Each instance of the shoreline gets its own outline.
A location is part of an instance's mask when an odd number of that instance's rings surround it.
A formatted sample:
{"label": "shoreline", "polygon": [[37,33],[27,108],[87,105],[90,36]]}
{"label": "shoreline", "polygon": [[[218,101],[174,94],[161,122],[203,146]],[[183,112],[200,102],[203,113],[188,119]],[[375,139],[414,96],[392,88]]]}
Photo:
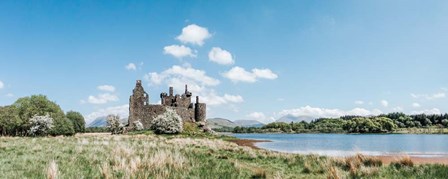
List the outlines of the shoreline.
{"label": "shoreline", "polygon": [[[377,158],[381,160],[383,164],[388,165],[394,162],[398,162],[404,158],[410,158],[413,162],[415,164],[439,164],[448,165],[448,156],[446,157],[418,157],[405,155],[401,155],[397,154],[398,155],[386,155],[374,156],[364,155],[373,158]],[[256,150],[267,150],[258,147],[254,144],[261,142],[271,142],[273,141],[265,140],[243,139],[233,139],[228,141],[231,142],[235,143],[240,146],[244,146],[249,147]],[[340,156],[342,157],[332,157],[335,158],[340,158],[344,159],[348,157],[344,157]]]}
{"label": "shoreline", "polygon": [[269,140],[262,140],[246,139],[232,139],[227,141],[235,143],[240,146],[242,146],[250,147],[250,148],[258,150],[265,150],[263,149],[262,149],[256,146],[255,144],[261,142],[273,142]]}

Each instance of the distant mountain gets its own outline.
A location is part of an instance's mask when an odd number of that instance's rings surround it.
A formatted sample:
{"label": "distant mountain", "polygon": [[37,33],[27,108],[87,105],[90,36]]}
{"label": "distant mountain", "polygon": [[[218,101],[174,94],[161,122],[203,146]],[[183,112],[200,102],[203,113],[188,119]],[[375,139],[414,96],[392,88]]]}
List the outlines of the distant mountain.
{"label": "distant mountain", "polygon": [[286,115],[282,117],[275,122],[283,122],[287,123],[294,122],[299,122],[304,121],[309,122],[315,119],[315,117],[307,116],[296,116],[290,115]]}
{"label": "distant mountain", "polygon": [[210,128],[215,129],[226,127],[228,127],[232,128],[238,126],[235,123],[227,119],[219,118],[210,118],[212,119],[207,119],[207,124]]}
{"label": "distant mountain", "polygon": [[210,118],[212,119],[207,119],[207,124],[210,128],[214,129],[226,127],[233,128],[237,126],[244,127],[260,127],[264,126],[264,124],[258,121],[254,120],[241,120],[231,121],[227,119],[221,118]]}
{"label": "distant mountain", "polygon": [[260,127],[264,126],[264,124],[258,121],[254,120],[237,120],[233,122],[238,126],[245,127]]}
{"label": "distant mountain", "polygon": [[[107,116],[102,116],[97,118],[89,124],[88,123],[87,127],[106,127],[107,125]],[[119,120],[124,124],[127,124],[128,123],[128,119],[127,118],[123,118]]]}

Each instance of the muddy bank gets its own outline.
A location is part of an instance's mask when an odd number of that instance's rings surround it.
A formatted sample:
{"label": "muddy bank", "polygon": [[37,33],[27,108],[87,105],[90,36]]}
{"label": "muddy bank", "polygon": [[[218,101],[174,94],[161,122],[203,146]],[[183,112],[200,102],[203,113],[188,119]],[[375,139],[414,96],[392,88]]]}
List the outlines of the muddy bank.
{"label": "muddy bank", "polygon": [[260,140],[244,139],[233,139],[228,141],[235,143],[240,146],[245,146],[255,149],[261,149],[255,145],[255,143],[260,142],[272,142],[268,140]]}

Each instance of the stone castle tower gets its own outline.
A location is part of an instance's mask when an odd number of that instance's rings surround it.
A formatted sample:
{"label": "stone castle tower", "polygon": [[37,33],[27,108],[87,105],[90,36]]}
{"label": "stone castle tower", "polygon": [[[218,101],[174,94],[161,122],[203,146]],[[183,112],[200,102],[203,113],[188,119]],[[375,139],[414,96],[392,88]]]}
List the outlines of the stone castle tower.
{"label": "stone castle tower", "polygon": [[129,115],[128,122],[130,127],[133,127],[135,121],[140,121],[143,125],[145,129],[150,128],[151,121],[159,115],[164,113],[168,107],[176,111],[178,115],[180,115],[184,122],[206,122],[206,104],[198,102],[200,97],[196,96],[196,102],[193,104],[191,101],[192,93],[188,91],[188,87],[189,86],[185,85],[185,90],[184,94],[180,95],[178,94],[174,95],[174,91],[173,87],[169,87],[169,94],[165,93],[160,93],[161,104],[153,105],[155,104],[149,104],[149,95],[145,91],[142,85],[141,80],[137,80],[133,93],[130,97],[129,104]]}

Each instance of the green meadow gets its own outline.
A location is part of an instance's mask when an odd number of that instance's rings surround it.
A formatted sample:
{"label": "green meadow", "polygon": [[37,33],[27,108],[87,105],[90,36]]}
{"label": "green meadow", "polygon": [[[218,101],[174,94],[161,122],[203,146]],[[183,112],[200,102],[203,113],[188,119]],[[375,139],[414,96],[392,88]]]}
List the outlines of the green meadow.
{"label": "green meadow", "polygon": [[92,134],[84,134],[67,137],[0,137],[0,178],[131,178],[448,178],[448,167],[443,165],[415,165],[412,161],[405,157],[398,162],[386,166],[377,158],[359,155],[347,158],[332,158],[313,155],[307,155],[287,154],[243,147],[228,141],[228,137],[206,136],[201,137],[178,135],[173,136],[167,135],[142,134],[126,135]]}

